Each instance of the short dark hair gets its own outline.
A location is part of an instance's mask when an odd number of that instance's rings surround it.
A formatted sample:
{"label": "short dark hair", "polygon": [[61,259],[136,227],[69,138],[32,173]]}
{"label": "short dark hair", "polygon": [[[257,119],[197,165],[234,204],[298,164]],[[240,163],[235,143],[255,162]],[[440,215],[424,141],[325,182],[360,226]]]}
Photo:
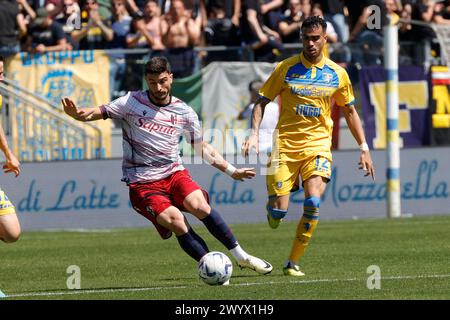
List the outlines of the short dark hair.
{"label": "short dark hair", "polygon": [[158,0],[147,0],[147,2],[146,0],[144,5],[145,7],[148,3],[153,2],[157,4],[159,8],[159,4]]}
{"label": "short dark hair", "polygon": [[164,72],[166,72],[171,73],[171,69],[169,61],[163,56],[157,56],[159,57],[154,57],[152,58],[146,63],[145,68],[145,75],[152,74],[160,74]]}
{"label": "short dark hair", "polygon": [[210,10],[214,9],[219,10],[225,10],[226,8],[226,4],[225,0],[210,0],[209,2],[208,9]]}
{"label": "short dark hair", "polygon": [[4,58],[1,54],[0,56],[0,62],[4,62],[5,59]]}
{"label": "short dark hair", "polygon": [[323,31],[326,32],[327,28],[327,26],[326,21],[322,18],[318,16],[311,16],[305,19],[305,20],[302,24],[301,29],[302,33],[307,29],[314,29],[320,26],[321,26]]}

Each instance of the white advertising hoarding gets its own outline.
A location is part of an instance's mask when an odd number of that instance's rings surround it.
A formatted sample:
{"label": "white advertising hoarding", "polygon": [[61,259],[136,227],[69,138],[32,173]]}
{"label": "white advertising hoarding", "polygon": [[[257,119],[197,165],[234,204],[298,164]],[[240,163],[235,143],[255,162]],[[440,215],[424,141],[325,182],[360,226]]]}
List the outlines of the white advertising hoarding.
{"label": "white advertising hoarding", "polygon": [[[129,203],[127,186],[121,180],[121,159],[95,161],[69,161],[34,163],[23,163],[22,174],[17,178],[10,174],[2,175],[1,186],[15,206],[24,230],[135,227],[152,225],[133,210]],[[359,151],[335,151],[332,177],[322,198],[320,210],[321,219],[343,219],[375,217],[380,218],[386,217],[386,151],[372,151],[376,170],[376,181],[364,176],[358,169]],[[401,151],[401,180],[402,214],[424,215],[437,214],[450,214],[450,172],[449,168],[450,148],[437,147],[429,148],[406,149]],[[197,183],[209,193],[212,206],[220,212],[228,223],[254,223],[266,221],[265,205],[267,200],[265,183],[264,168],[262,164],[252,165],[258,173],[254,179],[243,182],[237,182],[214,168],[200,161],[188,159],[186,166]],[[302,210],[303,192],[298,192],[291,195],[291,202],[287,220],[297,220]],[[239,167],[248,166],[240,157],[235,165]]]}

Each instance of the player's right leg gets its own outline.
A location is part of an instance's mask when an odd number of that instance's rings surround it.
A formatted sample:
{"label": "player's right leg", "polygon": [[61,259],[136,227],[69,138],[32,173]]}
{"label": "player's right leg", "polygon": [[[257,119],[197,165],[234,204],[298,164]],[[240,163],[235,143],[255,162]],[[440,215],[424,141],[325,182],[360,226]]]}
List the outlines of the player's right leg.
{"label": "player's right leg", "polygon": [[278,195],[269,196],[268,201],[266,206],[268,223],[271,228],[274,229],[278,228],[282,220],[286,215],[288,211],[289,199],[290,195],[288,193],[287,195],[277,196]]}
{"label": "player's right leg", "polygon": [[278,228],[279,224],[286,215],[288,211],[290,193],[294,187],[298,178],[300,167],[298,161],[292,161],[289,157],[284,154],[280,154],[279,159],[272,159],[268,169],[268,174],[266,177],[266,184],[268,195],[268,201],[266,205],[268,225],[273,229]]}
{"label": "player's right leg", "polygon": [[21,233],[21,229],[19,221],[15,211],[15,208],[6,195],[3,190],[0,189],[0,240],[6,243],[11,243],[16,242],[19,238]]}
{"label": "player's right leg", "polygon": [[6,243],[11,243],[16,242],[19,238],[21,233],[21,229],[19,221],[14,209],[8,213],[5,213],[0,210],[0,240]]}

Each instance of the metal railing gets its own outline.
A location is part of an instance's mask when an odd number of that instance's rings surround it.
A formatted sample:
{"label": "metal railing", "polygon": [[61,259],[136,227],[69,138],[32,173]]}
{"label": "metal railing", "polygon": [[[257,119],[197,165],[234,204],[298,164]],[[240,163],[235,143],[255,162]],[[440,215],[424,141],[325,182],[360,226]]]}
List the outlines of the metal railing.
{"label": "metal railing", "polygon": [[24,88],[5,78],[4,83],[0,82],[0,93],[3,97],[3,106],[1,111],[3,128],[7,134],[12,149],[20,161],[39,161],[99,159],[104,157],[103,138],[101,129],[96,125],[89,123],[81,123],[62,113],[62,107]]}

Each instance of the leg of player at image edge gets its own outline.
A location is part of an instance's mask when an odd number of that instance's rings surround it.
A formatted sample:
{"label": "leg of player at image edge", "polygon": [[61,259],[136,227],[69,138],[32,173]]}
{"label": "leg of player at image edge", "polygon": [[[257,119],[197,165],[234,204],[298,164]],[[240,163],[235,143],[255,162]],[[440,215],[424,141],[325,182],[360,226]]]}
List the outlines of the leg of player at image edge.
{"label": "leg of player at image edge", "polygon": [[5,298],[8,296],[0,290],[0,298]]}
{"label": "leg of player at image edge", "polygon": [[314,230],[318,224],[320,201],[320,197],[307,197],[304,202],[304,212],[302,217],[298,224],[296,232],[296,236],[293,242],[291,253],[288,260],[285,262],[283,270],[284,275],[291,276],[302,276],[306,275],[299,269],[297,263],[304,253]]}

